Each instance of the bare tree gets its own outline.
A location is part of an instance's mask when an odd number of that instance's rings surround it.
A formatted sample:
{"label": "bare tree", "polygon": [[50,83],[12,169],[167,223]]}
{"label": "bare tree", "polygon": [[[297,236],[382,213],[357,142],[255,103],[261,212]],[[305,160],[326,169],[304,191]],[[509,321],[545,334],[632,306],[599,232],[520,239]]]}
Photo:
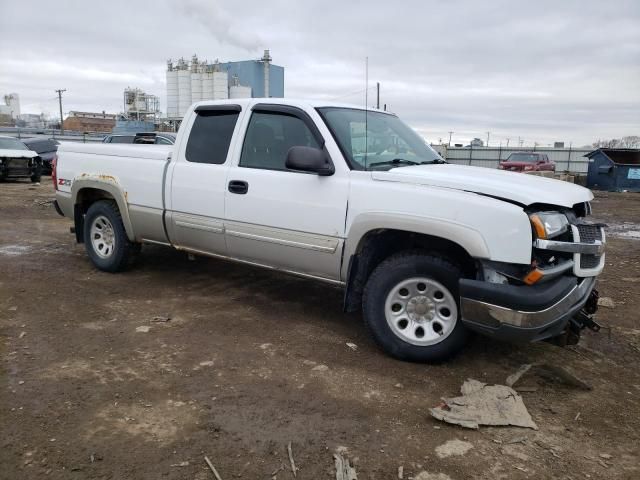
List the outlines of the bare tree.
{"label": "bare tree", "polygon": [[626,148],[639,148],[640,146],[640,136],[639,136],[633,135],[635,136],[628,136],[622,137],[621,142],[623,147]]}
{"label": "bare tree", "polygon": [[595,148],[640,148],[640,136],[626,136],[618,139],[598,140],[591,145]]}

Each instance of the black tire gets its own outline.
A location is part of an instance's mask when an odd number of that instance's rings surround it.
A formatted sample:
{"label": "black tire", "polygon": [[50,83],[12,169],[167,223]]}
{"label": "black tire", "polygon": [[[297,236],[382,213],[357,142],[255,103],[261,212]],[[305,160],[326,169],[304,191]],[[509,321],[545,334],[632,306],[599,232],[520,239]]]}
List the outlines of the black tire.
{"label": "black tire", "polygon": [[36,183],[41,181],[42,168],[41,164],[38,164],[35,169],[34,173],[30,176],[30,179],[32,183]]}
{"label": "black tire", "polygon": [[[83,237],[87,253],[93,264],[100,270],[113,273],[125,270],[129,265],[133,255],[136,251],[136,247],[134,243],[130,242],[127,236],[117,204],[113,201],[107,200],[102,200],[94,203],[90,206],[85,216],[84,223]],[[104,217],[110,222],[113,232],[113,248],[109,255],[105,257],[96,251],[91,235],[92,226],[98,217]]]}
{"label": "black tire", "polygon": [[[430,254],[423,251],[408,251],[392,255],[377,266],[368,279],[363,296],[363,314],[366,325],[378,345],[387,353],[396,358],[409,361],[434,363],[444,361],[459,352],[464,346],[468,337],[468,332],[461,320],[458,283],[461,276],[460,268],[448,260],[436,254]],[[389,325],[385,313],[385,304],[390,291],[403,281],[417,276],[433,280],[448,289],[456,304],[458,312],[455,325],[446,338],[432,345],[420,346],[409,343],[396,334]]]}

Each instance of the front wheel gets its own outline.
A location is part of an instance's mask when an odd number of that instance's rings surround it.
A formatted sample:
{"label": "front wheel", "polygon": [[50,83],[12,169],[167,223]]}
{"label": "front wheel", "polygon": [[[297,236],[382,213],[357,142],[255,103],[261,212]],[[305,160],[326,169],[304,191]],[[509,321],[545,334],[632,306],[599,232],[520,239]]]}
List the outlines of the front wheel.
{"label": "front wheel", "polygon": [[42,164],[37,164],[33,172],[30,177],[30,179],[32,183],[36,183],[41,181],[42,168]]}
{"label": "front wheel", "polygon": [[394,255],[385,260],[376,268],[368,279],[363,298],[363,307],[364,319],[376,342],[389,354],[399,359],[420,362],[436,362],[444,360],[456,354],[465,344],[468,334],[460,319],[458,284],[461,273],[459,268],[447,260],[438,256],[419,252],[406,252]]}
{"label": "front wheel", "polygon": [[114,201],[102,200],[90,205],[84,220],[84,239],[86,251],[92,262],[98,269],[109,272],[116,272],[124,270],[128,265],[132,256],[135,252],[135,245],[129,241],[117,206]]}

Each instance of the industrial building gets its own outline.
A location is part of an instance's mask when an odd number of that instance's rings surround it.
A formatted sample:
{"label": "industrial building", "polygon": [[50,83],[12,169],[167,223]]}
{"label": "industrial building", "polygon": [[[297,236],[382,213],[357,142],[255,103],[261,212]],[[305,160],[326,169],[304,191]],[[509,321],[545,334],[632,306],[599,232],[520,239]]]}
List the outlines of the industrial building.
{"label": "industrial building", "polygon": [[3,95],[3,102],[0,103],[0,115],[7,116],[14,120],[18,118],[20,114],[20,104],[19,95],[16,93],[11,93]]}
{"label": "industrial building", "polygon": [[153,131],[157,123],[160,110],[158,97],[147,93],[140,89],[127,87],[124,91],[123,96],[123,111],[116,119],[112,132],[119,134]]}
{"label": "industrial building", "polygon": [[284,67],[273,65],[269,50],[265,50],[262,59],[221,63],[217,61],[210,63],[206,61],[199,61],[195,54],[190,62],[180,59],[174,64],[172,60],[168,60],[166,73],[167,89],[167,119],[172,120],[180,120],[184,115],[191,104],[203,100],[214,100],[232,98],[263,97],[284,97]]}
{"label": "industrial building", "polygon": [[103,111],[102,113],[85,112],[71,111],[63,123],[63,129],[68,130],[84,132],[110,132],[115,125],[117,116],[114,114],[108,114]]}

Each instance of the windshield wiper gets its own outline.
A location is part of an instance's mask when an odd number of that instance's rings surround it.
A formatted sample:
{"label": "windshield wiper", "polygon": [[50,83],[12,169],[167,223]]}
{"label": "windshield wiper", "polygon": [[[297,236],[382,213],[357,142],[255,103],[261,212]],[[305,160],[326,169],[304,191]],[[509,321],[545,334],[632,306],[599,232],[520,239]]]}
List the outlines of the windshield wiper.
{"label": "windshield wiper", "polygon": [[384,165],[420,165],[420,163],[415,161],[398,158],[395,159],[386,161],[385,161],[370,163],[368,166],[370,167]]}
{"label": "windshield wiper", "polygon": [[433,160],[420,162],[421,165],[430,164],[444,164],[449,163],[442,159],[438,158]]}

